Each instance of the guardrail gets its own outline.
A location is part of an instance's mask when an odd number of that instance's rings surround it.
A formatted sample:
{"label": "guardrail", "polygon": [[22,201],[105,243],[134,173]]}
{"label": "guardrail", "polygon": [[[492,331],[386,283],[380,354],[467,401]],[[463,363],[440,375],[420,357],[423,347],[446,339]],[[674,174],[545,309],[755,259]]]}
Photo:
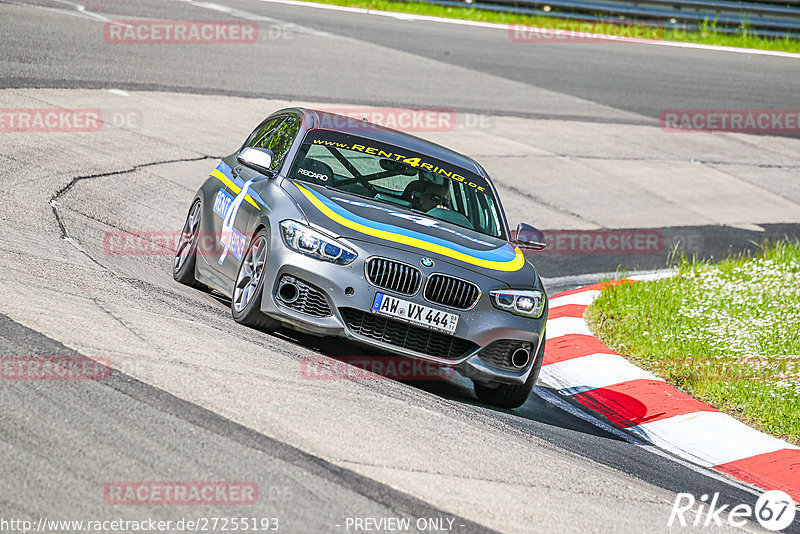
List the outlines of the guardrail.
{"label": "guardrail", "polygon": [[482,0],[478,2],[450,0],[420,0],[428,3],[452,7],[466,7],[478,9],[528,15],[538,15],[590,22],[602,22],[620,25],[632,24],[689,31],[697,31],[705,25],[711,25],[716,32],[732,34],[746,33],[765,37],[787,37],[800,39],[800,0],[788,0],[777,2],[755,0],[744,2],[725,0],[520,0]]}

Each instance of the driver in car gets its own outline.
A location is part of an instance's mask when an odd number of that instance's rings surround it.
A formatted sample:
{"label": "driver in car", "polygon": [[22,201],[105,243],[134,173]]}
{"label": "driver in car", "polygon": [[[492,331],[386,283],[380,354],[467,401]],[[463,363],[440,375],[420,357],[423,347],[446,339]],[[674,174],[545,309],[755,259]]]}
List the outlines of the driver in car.
{"label": "driver in car", "polygon": [[432,182],[424,181],[423,186],[414,200],[413,208],[419,211],[427,212],[436,208],[449,209],[449,187],[447,183],[439,184]]}

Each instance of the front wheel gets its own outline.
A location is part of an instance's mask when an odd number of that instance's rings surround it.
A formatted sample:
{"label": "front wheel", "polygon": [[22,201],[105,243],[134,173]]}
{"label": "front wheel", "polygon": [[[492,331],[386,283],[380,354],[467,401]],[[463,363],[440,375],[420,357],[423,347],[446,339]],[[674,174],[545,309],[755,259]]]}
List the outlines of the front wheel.
{"label": "front wheel", "polygon": [[261,313],[260,306],[266,275],[265,271],[268,249],[269,235],[266,230],[261,230],[254,237],[244,256],[238,272],[231,302],[232,315],[235,321],[241,324],[255,328],[266,330],[274,329],[279,326],[279,322]]}
{"label": "front wheel", "polygon": [[479,400],[487,404],[501,408],[511,409],[516,408],[525,403],[537,381],[541,369],[545,346],[545,340],[542,339],[533,367],[525,383],[517,385],[511,384],[502,384],[492,387],[476,382],[474,384],[474,391]]}
{"label": "front wheel", "polygon": [[200,200],[196,200],[192,205],[183,228],[178,246],[173,263],[173,276],[175,280],[181,283],[192,287],[199,288],[203,286],[195,279],[195,270],[198,240],[200,225],[202,214],[202,208]]}

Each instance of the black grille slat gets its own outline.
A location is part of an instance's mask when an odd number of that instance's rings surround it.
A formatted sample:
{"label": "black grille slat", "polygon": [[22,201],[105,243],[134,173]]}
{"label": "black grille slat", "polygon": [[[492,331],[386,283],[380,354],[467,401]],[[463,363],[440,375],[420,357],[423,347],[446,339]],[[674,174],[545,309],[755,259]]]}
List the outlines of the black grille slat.
{"label": "black grille slat", "polygon": [[477,349],[478,345],[470,341],[412,325],[404,322],[391,319],[377,314],[365,312],[351,308],[339,308],[347,327],[355,334],[366,337],[408,350],[434,357],[450,360],[457,360],[467,355]]}
{"label": "black grille slat", "polygon": [[374,278],[377,271],[377,267],[376,263],[371,263],[367,265],[368,272],[368,276],[371,280],[372,279]]}
{"label": "black grille slat", "polygon": [[454,308],[463,309],[468,309],[475,305],[480,295],[480,291],[478,287],[471,282],[445,275],[439,274],[434,274],[429,277],[425,288],[424,295],[427,300],[431,302]]}
{"label": "black grille slat", "polygon": [[382,285],[385,288],[388,284],[390,274],[389,272],[390,270],[388,262],[381,260],[381,271],[380,269]]}
{"label": "black grille slat", "polygon": [[419,289],[422,279],[421,273],[417,268],[403,263],[381,258],[373,258],[367,261],[366,272],[369,282],[375,286],[399,293],[409,295],[415,294]]}
{"label": "black grille slat", "polygon": [[387,275],[385,265],[385,261],[381,260],[376,261],[377,266],[377,272],[378,280],[377,285],[384,286],[386,285],[386,277]]}
{"label": "black grille slat", "polygon": [[392,263],[391,268],[391,272],[392,272],[390,284],[391,287],[397,287],[397,282],[399,278],[400,265]]}
{"label": "black grille slat", "polygon": [[435,302],[441,301],[441,288],[443,283],[443,279],[439,277],[433,277],[434,285],[433,294],[434,296],[429,299]]}

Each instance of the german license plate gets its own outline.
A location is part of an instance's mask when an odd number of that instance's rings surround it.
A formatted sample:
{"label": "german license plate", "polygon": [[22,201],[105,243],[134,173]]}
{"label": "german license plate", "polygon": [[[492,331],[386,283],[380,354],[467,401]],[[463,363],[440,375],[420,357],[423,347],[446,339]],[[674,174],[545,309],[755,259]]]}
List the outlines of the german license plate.
{"label": "german license plate", "polygon": [[439,310],[384,294],[380,292],[376,292],[372,307],[373,312],[397,318],[449,334],[454,334],[459,319],[459,315]]}

